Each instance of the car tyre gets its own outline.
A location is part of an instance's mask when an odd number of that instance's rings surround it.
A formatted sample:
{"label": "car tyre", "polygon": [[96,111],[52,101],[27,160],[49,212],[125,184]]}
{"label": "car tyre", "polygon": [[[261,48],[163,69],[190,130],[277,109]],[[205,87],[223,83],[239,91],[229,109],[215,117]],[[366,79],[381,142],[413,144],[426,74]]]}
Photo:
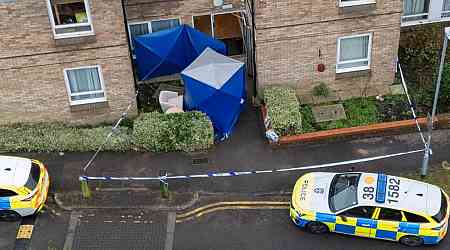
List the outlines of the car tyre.
{"label": "car tyre", "polygon": [[0,211],[0,220],[7,221],[16,221],[20,219],[21,219],[21,215],[14,211],[10,210],[3,210],[5,211]]}
{"label": "car tyre", "polygon": [[422,245],[423,243],[423,239],[419,237],[415,236],[407,235],[408,236],[404,236],[400,239],[400,243],[407,246],[413,247],[417,247]]}
{"label": "car tyre", "polygon": [[307,231],[314,234],[323,234],[329,232],[328,226],[320,222],[311,222],[307,224]]}

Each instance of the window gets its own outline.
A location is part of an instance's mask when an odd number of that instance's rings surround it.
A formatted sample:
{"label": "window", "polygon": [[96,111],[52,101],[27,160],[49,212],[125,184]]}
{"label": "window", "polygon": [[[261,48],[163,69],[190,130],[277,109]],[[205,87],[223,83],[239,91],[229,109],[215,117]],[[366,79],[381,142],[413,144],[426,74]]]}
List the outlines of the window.
{"label": "window", "polygon": [[420,20],[427,19],[428,15],[430,0],[404,0],[403,3],[403,13],[402,20],[403,22]]}
{"label": "window", "polygon": [[450,17],[450,0],[443,0],[443,4],[441,17]]}
{"label": "window", "polygon": [[142,22],[132,23],[129,24],[129,29],[131,44],[132,48],[134,48],[134,38],[141,35],[145,35],[150,33],[172,28],[179,26],[181,25],[180,19],[165,19],[163,20],[158,20]]}
{"label": "window", "polygon": [[411,213],[407,212],[403,212],[404,216],[405,214],[406,219],[408,222],[421,223],[429,223],[428,219],[425,218],[425,217]]}
{"label": "window", "polygon": [[357,5],[372,4],[376,3],[376,1],[374,0],[339,0],[339,6],[342,7],[353,6]]}
{"label": "window", "polygon": [[243,25],[242,20],[242,16],[240,12],[234,12],[232,13],[224,13],[211,15],[193,16],[193,20],[194,28],[219,40],[225,43],[227,50],[229,56],[236,55],[240,55],[244,53]]}
{"label": "window", "polygon": [[336,73],[340,73],[349,72],[353,71],[366,70],[370,68],[370,63],[372,40],[372,34],[362,34],[364,35],[359,35],[344,37],[339,38],[337,44],[337,58]]}
{"label": "window", "polygon": [[399,221],[403,220],[402,219],[402,215],[400,211],[398,210],[386,208],[382,208],[378,217],[379,220]]}
{"label": "window", "polygon": [[66,86],[70,97],[70,101],[71,105],[83,104],[90,103],[101,102],[106,101],[104,90],[102,75],[100,66],[90,66],[86,67],[67,69],[64,70]]}
{"label": "window", "polygon": [[81,36],[88,35],[92,35],[93,31],[89,7],[88,0],[47,0],[48,8],[50,19],[52,25],[55,38],[63,38]]}
{"label": "window", "polygon": [[353,208],[346,211],[339,215],[342,215],[350,217],[365,218],[372,218],[372,215],[375,209],[374,207],[366,206],[362,206],[354,208]]}
{"label": "window", "polygon": [[13,191],[5,189],[0,189],[0,197],[8,197],[15,196],[18,194]]}
{"label": "window", "polygon": [[40,176],[40,167],[34,163],[33,163],[31,167],[29,176],[25,186],[26,187],[32,191],[34,190],[39,182]]}
{"label": "window", "polygon": [[348,174],[337,174],[333,179],[330,188],[329,201],[330,209],[333,211],[339,211],[357,204],[357,190],[358,182],[361,174],[346,173]]}

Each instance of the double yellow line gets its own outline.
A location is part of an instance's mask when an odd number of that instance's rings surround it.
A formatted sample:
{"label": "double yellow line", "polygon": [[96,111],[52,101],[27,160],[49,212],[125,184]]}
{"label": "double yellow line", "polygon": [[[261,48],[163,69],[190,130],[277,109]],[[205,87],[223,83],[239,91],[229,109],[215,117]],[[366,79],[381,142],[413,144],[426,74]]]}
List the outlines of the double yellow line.
{"label": "double yellow line", "polygon": [[289,209],[289,202],[271,201],[231,201],[227,202],[219,202],[210,204],[200,207],[188,212],[181,214],[176,215],[176,222],[179,223],[183,222],[209,214],[214,212],[226,210],[231,210],[254,209]]}

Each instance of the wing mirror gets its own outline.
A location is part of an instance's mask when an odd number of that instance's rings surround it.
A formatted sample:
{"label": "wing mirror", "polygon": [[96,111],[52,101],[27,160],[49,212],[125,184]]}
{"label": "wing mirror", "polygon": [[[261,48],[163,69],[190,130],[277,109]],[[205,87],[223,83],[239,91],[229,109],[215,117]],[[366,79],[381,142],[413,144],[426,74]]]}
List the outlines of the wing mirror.
{"label": "wing mirror", "polygon": [[340,217],[342,221],[347,222],[347,217],[344,215],[339,215],[339,217]]}

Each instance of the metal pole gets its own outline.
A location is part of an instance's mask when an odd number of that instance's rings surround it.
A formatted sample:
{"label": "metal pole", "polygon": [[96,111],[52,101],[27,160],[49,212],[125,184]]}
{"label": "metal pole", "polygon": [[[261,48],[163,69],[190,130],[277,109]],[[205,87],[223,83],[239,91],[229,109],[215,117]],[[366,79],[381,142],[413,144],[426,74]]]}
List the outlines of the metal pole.
{"label": "metal pole", "polygon": [[[440,87],[441,83],[442,75],[444,67],[444,63],[448,44],[448,37],[450,33],[450,27],[446,27],[444,33],[444,42],[441,56],[439,69],[438,76],[436,84],[436,88],[435,92],[433,105],[431,117],[431,124],[433,125],[435,118],[436,113],[439,94]],[[431,126],[428,138],[424,157],[422,166],[421,175],[424,178],[427,174],[428,166],[429,162],[429,158],[432,152],[431,149],[431,138],[432,134],[433,126]]]}

